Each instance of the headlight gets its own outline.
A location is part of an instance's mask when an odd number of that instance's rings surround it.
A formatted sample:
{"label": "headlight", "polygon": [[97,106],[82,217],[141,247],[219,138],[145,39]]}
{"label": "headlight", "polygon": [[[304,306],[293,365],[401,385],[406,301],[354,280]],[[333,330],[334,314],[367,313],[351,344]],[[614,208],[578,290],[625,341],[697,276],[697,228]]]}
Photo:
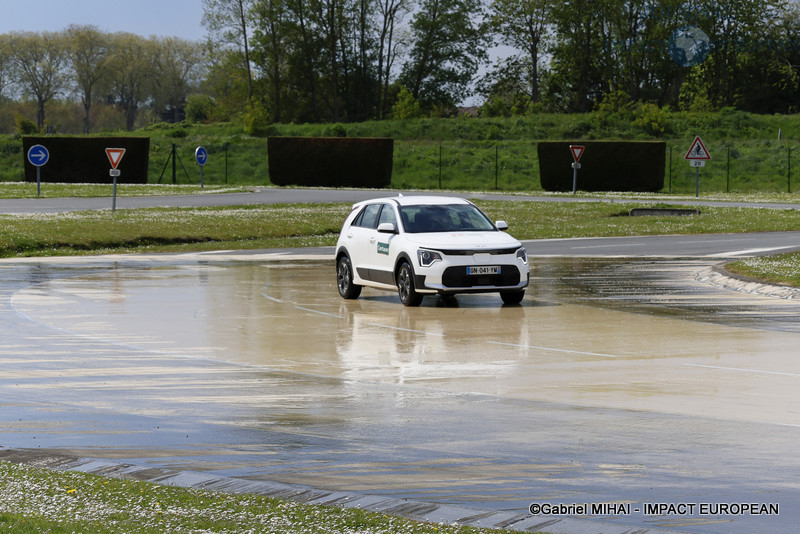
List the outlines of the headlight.
{"label": "headlight", "polygon": [[427,267],[431,265],[437,261],[442,261],[442,257],[440,253],[435,251],[422,249],[418,251],[418,260],[421,267]]}
{"label": "headlight", "polygon": [[528,261],[526,250],[524,248],[520,248],[516,253],[516,258],[522,260],[527,265]]}

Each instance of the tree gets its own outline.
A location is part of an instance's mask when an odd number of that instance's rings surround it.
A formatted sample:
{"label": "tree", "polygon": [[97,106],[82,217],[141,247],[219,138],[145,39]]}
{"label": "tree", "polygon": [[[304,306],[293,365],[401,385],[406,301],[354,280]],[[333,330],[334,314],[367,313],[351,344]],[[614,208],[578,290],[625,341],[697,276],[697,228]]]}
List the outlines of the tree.
{"label": "tree", "polygon": [[320,52],[325,46],[317,29],[313,13],[310,9],[308,0],[286,0],[288,18],[287,25],[289,54],[287,58],[289,73],[289,83],[293,96],[293,114],[297,120],[309,120],[317,122],[321,120],[320,98],[319,93],[320,77],[318,65],[321,61]]}
{"label": "tree", "polygon": [[605,9],[606,2],[594,2],[590,0],[571,0],[556,5],[553,10],[556,34],[551,63],[552,72],[549,81],[549,98],[555,108],[562,111],[579,112],[588,112],[607,89],[608,73],[603,62],[605,58],[604,49],[609,43],[604,34],[607,22]]}
{"label": "tree", "polygon": [[415,99],[426,109],[453,106],[468,95],[473,76],[487,56],[488,34],[485,30],[480,0],[423,0],[411,23],[413,43],[408,61],[404,64],[400,78],[401,83],[410,90]]}
{"label": "tree", "polygon": [[196,43],[173,37],[157,39],[153,42],[154,47],[153,68],[154,74],[152,90],[153,94],[153,107],[166,121],[177,122],[185,117],[186,100],[190,92],[198,86],[201,75],[202,52],[200,46]]}
{"label": "tree", "polygon": [[540,98],[539,62],[552,14],[553,0],[494,0],[492,4],[493,16],[491,22],[492,27],[500,36],[506,44],[523,52],[515,61],[506,61],[506,67],[517,65],[519,74],[515,77],[520,78],[524,76],[526,80],[527,92],[532,103],[537,103]]}
{"label": "tree", "polygon": [[777,0],[741,0],[716,3],[708,0],[704,0],[698,3],[702,16],[698,22],[713,44],[710,54],[711,60],[704,83],[709,87],[709,95],[716,107],[737,106],[748,105],[740,99],[746,89],[742,83],[746,78],[745,71],[752,69],[751,64],[767,64],[776,51],[767,47],[765,37],[770,34],[775,20],[779,20],[779,12],[785,8],[784,2]]}
{"label": "tree", "polygon": [[401,23],[404,17],[411,11],[411,0],[379,0],[380,25],[378,41],[378,64],[377,68],[378,80],[377,109],[376,118],[383,119],[388,110],[390,94],[389,87],[391,72],[398,54],[398,49],[403,43],[402,39],[397,39],[395,35],[397,26]]}
{"label": "tree", "polygon": [[156,77],[154,64],[155,56],[155,43],[133,34],[125,33],[119,33],[111,36],[110,43],[111,47],[109,69],[112,74],[109,100],[124,109],[126,121],[126,129],[133,130],[139,107],[152,95],[153,83]]}
{"label": "tree", "polygon": [[71,69],[76,88],[80,95],[84,110],[84,133],[88,134],[90,130],[90,114],[95,94],[95,90],[108,73],[108,36],[97,28],[93,26],[78,26],[72,25],[67,30],[67,36],[69,43],[69,50],[71,61]]}
{"label": "tree", "polygon": [[280,122],[284,114],[282,105],[285,88],[285,80],[287,76],[287,55],[286,48],[289,44],[287,36],[287,10],[284,0],[257,0],[252,11],[255,28],[253,42],[253,61],[266,78],[266,99],[270,104],[272,120]]}
{"label": "tree", "polygon": [[11,40],[8,35],[2,34],[4,35],[0,35],[0,97],[2,97],[6,87],[8,85],[11,78],[12,58],[12,51]]}
{"label": "tree", "polygon": [[207,49],[205,55],[207,66],[207,75],[204,85],[215,98],[217,105],[214,116],[230,118],[235,116],[248,106],[247,85],[247,76],[242,67],[241,54],[236,51],[227,51],[222,54]]}
{"label": "tree", "polygon": [[13,51],[11,58],[15,73],[23,92],[28,94],[35,98],[37,103],[37,124],[40,129],[45,125],[45,104],[68,87],[68,76],[66,68],[68,58],[65,34],[58,32],[46,32],[39,34],[28,32],[24,33],[12,33],[10,38]]}
{"label": "tree", "polygon": [[209,31],[216,42],[233,46],[236,49],[241,50],[243,54],[242,58],[247,77],[248,100],[252,100],[253,96],[250,50],[248,39],[248,21],[250,17],[252,0],[203,0],[203,7],[204,11],[203,24]]}
{"label": "tree", "polygon": [[349,50],[350,66],[345,65],[345,107],[348,120],[362,121],[374,117],[378,106],[378,97],[380,84],[377,63],[378,59],[377,40],[377,29],[374,22],[377,14],[377,9],[380,2],[375,0],[355,0],[349,25],[349,39],[342,39],[342,50]]}

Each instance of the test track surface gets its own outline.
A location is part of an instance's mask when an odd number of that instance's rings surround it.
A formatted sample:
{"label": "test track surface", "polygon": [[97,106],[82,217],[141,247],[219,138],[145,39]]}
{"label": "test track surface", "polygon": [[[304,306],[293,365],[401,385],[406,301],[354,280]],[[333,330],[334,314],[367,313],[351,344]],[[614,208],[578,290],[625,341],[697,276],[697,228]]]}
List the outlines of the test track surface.
{"label": "test track surface", "polygon": [[[7,260],[0,262],[0,446],[0,457],[16,461],[223,490],[244,491],[365,508],[430,520],[559,532],[685,531],[690,532],[790,532],[800,520],[796,446],[800,433],[797,405],[799,304],[794,301],[741,293],[709,284],[702,276],[725,259],[800,248],[798,233],[561,240],[526,242],[534,264],[534,283],[521,307],[502,307],[495,295],[465,296],[453,304],[428,298],[420,309],[404,309],[393,294],[366,291],[360,300],[346,303],[336,295],[330,249],[110,257]],[[779,503],[781,515],[644,513],[645,504]],[[529,504],[629,504],[617,510],[598,506],[589,513],[530,515]]]}

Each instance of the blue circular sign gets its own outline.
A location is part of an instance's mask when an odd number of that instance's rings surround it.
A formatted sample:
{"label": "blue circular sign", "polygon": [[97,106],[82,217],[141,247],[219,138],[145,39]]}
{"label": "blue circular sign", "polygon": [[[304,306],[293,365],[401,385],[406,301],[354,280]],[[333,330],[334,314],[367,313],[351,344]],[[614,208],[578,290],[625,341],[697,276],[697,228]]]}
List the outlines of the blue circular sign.
{"label": "blue circular sign", "polygon": [[27,159],[33,166],[40,167],[44,165],[48,162],[49,158],[49,153],[47,149],[42,145],[38,144],[31,146],[27,153]]}
{"label": "blue circular sign", "polygon": [[197,162],[200,166],[204,166],[207,162],[208,156],[207,150],[204,147],[200,146],[196,148],[195,157]]}

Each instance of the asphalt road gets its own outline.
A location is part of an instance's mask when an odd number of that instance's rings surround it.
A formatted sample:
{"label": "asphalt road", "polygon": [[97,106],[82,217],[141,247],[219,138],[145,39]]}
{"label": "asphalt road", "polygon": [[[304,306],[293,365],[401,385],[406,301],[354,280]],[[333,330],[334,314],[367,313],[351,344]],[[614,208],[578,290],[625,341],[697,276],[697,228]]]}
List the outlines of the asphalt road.
{"label": "asphalt road", "polygon": [[[751,234],[722,234],[691,236],[669,236],[560,239],[539,241],[527,244],[528,251],[534,255],[621,256],[635,257],[650,256],[685,256],[728,257],[760,255],[783,251],[800,250],[800,231]],[[203,207],[291,203],[355,202],[396,193],[376,190],[304,189],[273,188],[246,193],[211,194],[141,197],[117,197],[117,209],[128,209],[148,207]],[[49,213],[112,208],[109,198],[43,198],[39,199],[0,199],[0,213]],[[602,202],[615,203],[630,202],[625,200],[535,196],[486,193],[462,193],[467,198],[547,202]],[[780,203],[733,203],[709,201],[674,201],[669,203],[691,206],[761,207],[771,209],[800,209],[800,204]],[[420,192],[409,192],[405,195],[433,194],[450,195],[454,193]]]}
{"label": "asphalt road", "polygon": [[[152,207],[215,207],[219,206],[294,203],[356,202],[378,197],[396,195],[396,191],[369,190],[314,189],[263,188],[247,193],[198,194],[194,195],[132,197],[117,196],[117,209]],[[38,199],[0,199],[0,213],[37,213],[103,209],[111,209],[112,198],[40,198]],[[550,202],[591,202],[624,203],[631,201],[622,199],[597,199],[577,197],[521,195],[497,193],[439,192],[430,191],[426,192],[403,192],[404,195],[453,195],[476,199],[483,199]],[[698,200],[670,200],[669,204],[697,206],[761,207],[771,209],[800,209],[800,204],[782,203],[727,202]]]}

